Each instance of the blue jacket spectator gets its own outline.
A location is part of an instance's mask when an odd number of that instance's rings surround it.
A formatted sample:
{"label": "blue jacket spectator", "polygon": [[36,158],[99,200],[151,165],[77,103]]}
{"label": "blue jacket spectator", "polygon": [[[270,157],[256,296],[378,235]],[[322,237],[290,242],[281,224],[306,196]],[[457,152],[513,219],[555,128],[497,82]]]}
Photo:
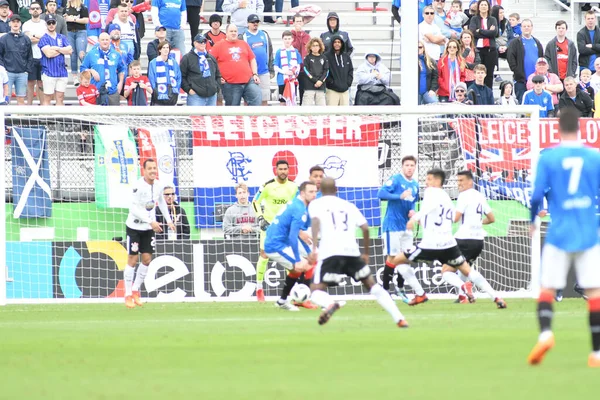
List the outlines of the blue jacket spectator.
{"label": "blue jacket spectator", "polygon": [[174,54],[170,54],[170,46],[168,40],[158,45],[159,55],[148,64],[148,78],[153,89],[156,93],[153,97],[157,96],[158,100],[165,100],[168,95],[168,87],[170,84],[173,93],[179,93],[181,87],[182,79],[181,71],[178,63],[175,61]]}

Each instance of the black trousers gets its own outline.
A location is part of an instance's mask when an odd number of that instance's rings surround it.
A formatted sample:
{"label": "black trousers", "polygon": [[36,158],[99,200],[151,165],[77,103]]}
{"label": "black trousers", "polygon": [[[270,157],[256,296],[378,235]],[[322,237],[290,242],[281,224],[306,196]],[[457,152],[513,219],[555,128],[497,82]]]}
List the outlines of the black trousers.
{"label": "black trousers", "polygon": [[194,37],[198,34],[199,30],[200,17],[199,15],[201,7],[195,6],[187,6],[187,21],[190,27],[191,40],[193,44]]}
{"label": "black trousers", "polygon": [[[263,12],[268,13],[273,12],[273,0],[263,0],[264,6]],[[267,23],[274,23],[274,20],[272,16],[265,16],[264,18],[264,22]]]}
{"label": "black trousers", "polygon": [[484,82],[486,86],[492,89],[494,80],[494,71],[496,66],[498,62],[498,50],[494,47],[487,47],[483,48],[479,48],[479,52],[482,64],[486,66],[487,72],[486,77]]}

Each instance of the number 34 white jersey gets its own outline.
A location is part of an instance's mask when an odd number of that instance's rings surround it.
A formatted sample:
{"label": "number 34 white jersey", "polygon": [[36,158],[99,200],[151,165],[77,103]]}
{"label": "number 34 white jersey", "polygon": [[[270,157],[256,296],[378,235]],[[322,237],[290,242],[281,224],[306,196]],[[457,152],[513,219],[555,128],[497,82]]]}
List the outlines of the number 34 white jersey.
{"label": "number 34 white jersey", "polygon": [[335,196],[328,195],[312,201],[309,205],[308,210],[310,218],[318,218],[320,223],[319,261],[332,256],[360,256],[360,250],[356,238],[356,228],[368,223],[366,219],[355,205],[347,201]]}
{"label": "number 34 white jersey", "polygon": [[457,200],[456,211],[462,213],[462,218],[460,222],[460,227],[455,235],[455,238],[460,239],[468,239],[483,240],[486,235],[482,225],[483,215],[488,214],[492,211],[484,195],[475,189],[471,188],[460,193]]}
{"label": "number 34 white jersey", "polygon": [[428,249],[445,249],[458,245],[452,234],[452,230],[454,210],[453,204],[448,194],[441,188],[430,187],[425,190],[421,208],[417,215],[423,230],[422,240],[419,244],[419,248]]}

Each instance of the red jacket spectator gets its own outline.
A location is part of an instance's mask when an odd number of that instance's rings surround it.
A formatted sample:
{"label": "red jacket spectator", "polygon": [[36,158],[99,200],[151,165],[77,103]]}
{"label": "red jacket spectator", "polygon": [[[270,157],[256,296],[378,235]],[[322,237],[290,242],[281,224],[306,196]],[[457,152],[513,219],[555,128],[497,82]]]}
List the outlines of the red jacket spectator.
{"label": "red jacket spectator", "polygon": [[449,57],[447,55],[438,61],[438,81],[439,87],[437,93],[439,97],[452,97],[454,90],[453,85],[454,87],[460,82],[465,82],[465,73],[464,60],[458,55],[455,60],[458,63],[460,71],[455,75],[454,80],[452,76]]}
{"label": "red jacket spectator", "polygon": [[293,40],[292,45],[301,55],[302,61],[307,56],[308,52],[307,47],[306,47],[311,37],[306,31],[300,30],[301,31],[293,30],[292,31]]}

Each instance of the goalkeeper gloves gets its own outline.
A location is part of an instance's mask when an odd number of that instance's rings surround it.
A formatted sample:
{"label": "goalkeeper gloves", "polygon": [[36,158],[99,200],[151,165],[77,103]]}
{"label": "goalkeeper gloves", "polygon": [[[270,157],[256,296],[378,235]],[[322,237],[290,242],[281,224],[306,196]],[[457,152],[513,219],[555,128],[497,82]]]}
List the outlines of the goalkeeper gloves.
{"label": "goalkeeper gloves", "polygon": [[259,225],[259,226],[262,231],[266,231],[270,223],[264,219],[264,218],[262,215],[257,218],[257,221]]}

